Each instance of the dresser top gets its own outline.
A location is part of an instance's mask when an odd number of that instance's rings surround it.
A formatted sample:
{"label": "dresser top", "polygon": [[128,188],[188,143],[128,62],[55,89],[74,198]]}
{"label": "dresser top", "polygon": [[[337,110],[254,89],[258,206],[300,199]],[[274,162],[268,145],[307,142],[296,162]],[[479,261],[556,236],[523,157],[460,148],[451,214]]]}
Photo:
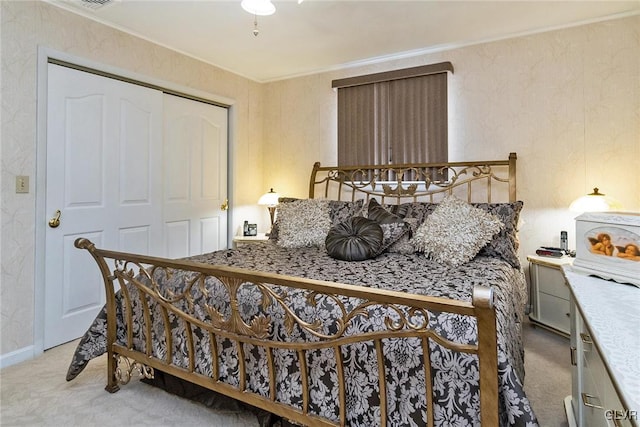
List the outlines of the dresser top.
{"label": "dresser top", "polygon": [[573,271],[571,265],[561,267],[577,306],[588,328],[620,397],[627,409],[640,412],[640,288],[632,285],[618,283],[597,278]]}

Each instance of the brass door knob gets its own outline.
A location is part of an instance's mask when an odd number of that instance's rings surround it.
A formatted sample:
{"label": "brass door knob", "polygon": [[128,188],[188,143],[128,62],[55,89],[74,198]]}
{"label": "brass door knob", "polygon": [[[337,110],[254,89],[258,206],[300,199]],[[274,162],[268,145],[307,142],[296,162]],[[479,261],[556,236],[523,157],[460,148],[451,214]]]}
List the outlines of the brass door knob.
{"label": "brass door knob", "polygon": [[221,206],[220,207],[221,210],[224,211],[228,210],[229,208],[228,199],[225,199],[225,200]]}
{"label": "brass door knob", "polygon": [[58,227],[60,224],[61,211],[59,210],[57,210],[53,218],[51,218],[48,222],[49,227],[54,228]]}

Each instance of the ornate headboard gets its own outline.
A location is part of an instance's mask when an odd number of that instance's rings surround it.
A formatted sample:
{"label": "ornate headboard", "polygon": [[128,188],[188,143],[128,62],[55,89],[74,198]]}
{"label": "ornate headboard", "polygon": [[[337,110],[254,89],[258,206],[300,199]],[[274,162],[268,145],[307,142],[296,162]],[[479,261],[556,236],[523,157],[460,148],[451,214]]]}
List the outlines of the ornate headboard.
{"label": "ornate headboard", "polygon": [[453,194],[460,198],[469,202],[516,202],[516,153],[510,153],[507,160],[478,161],[441,163],[427,163],[357,166],[322,167],[319,162],[315,163],[310,179],[309,198],[326,198],[336,200],[347,200],[368,199],[374,197],[379,198],[381,203],[392,204],[421,201],[437,202],[449,194]]}

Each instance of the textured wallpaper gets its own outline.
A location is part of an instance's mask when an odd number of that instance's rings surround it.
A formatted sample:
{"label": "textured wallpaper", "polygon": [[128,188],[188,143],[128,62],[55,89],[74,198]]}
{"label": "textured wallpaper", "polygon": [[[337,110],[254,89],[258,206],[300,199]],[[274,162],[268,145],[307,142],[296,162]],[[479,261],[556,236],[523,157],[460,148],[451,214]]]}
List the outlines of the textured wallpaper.
{"label": "textured wallpaper", "polygon": [[[2,103],[1,126],[1,238],[0,309],[0,357],[24,349],[34,344],[35,263],[35,248],[36,194],[45,190],[36,187],[37,105],[37,71],[38,47],[41,46],[101,64],[231,100],[232,145],[230,149],[232,177],[232,197],[236,214],[233,218],[234,229],[241,227],[241,219],[259,214],[265,224],[269,214],[256,206],[257,199],[267,190],[262,187],[261,100],[262,88],[260,84],[89,20],[40,1],[1,1],[1,83]],[[15,175],[29,175],[31,179],[31,191],[27,194],[15,194]]]}
{"label": "textured wallpaper", "polygon": [[[640,212],[640,16],[636,16],[466,47],[411,58],[264,84],[259,84],[43,3],[31,1],[0,1],[2,115],[1,119],[0,306],[0,357],[34,346],[35,252],[36,191],[35,186],[37,131],[37,46],[44,46],[75,56],[235,100],[231,116],[232,194],[235,202],[234,225],[253,214],[263,226],[269,220],[265,210],[258,215],[254,209],[257,198],[271,186],[284,195],[306,197],[310,169],[314,162],[336,163],[336,93],[331,88],[331,79],[451,60],[455,70],[450,77],[450,160],[506,158],[512,150],[518,154],[518,197],[525,202],[520,238],[522,260],[540,245],[558,245],[560,229],[569,231],[570,246],[574,240],[574,216],[567,208],[572,200],[598,186],[603,192],[619,199],[628,209]],[[15,175],[31,175],[33,184],[30,194],[15,194]]]}
{"label": "textured wallpaper", "polygon": [[336,163],[336,93],[331,88],[330,80],[445,61],[452,61],[454,72],[449,78],[449,133],[450,161],[505,159],[511,151],[518,154],[517,175],[518,198],[524,202],[520,235],[522,261],[540,245],[559,246],[560,230],[568,230],[570,247],[575,247],[575,214],[567,209],[571,201],[597,187],[604,193],[621,201],[626,210],[640,212],[640,15],[465,47],[408,59],[304,77],[268,84],[265,99],[265,158],[271,167],[265,170],[267,182],[291,196],[304,196],[307,192],[307,183],[293,178],[305,173],[314,160],[329,164]]}

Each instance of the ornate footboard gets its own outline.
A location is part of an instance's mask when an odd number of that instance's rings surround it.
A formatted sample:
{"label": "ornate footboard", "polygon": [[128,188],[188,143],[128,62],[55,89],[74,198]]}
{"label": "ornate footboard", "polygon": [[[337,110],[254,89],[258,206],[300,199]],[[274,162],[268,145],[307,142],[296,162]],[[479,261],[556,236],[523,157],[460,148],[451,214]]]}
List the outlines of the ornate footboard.
{"label": "ornate footboard", "polygon": [[[81,238],[75,241],[75,247],[88,250],[98,264],[105,284],[107,300],[108,391],[113,392],[130,379],[133,369],[150,376],[156,369],[263,409],[303,425],[347,425],[347,403],[355,398],[353,360],[366,348],[377,367],[377,394],[379,425],[387,425],[394,403],[394,378],[389,372],[395,362],[390,359],[389,343],[405,339],[411,356],[421,358],[420,368],[413,372],[423,409],[417,412],[416,425],[434,425],[434,375],[431,357],[435,347],[476,358],[479,371],[479,422],[484,426],[498,426],[498,369],[495,314],[492,289],[481,286],[474,287],[472,303],[336,283],[98,249],[90,241]],[[431,327],[433,317],[443,313],[472,317],[477,327],[477,343],[459,343],[450,341]],[[375,317],[377,328],[360,330],[359,321]],[[334,410],[322,411],[318,400],[329,400]]]}

